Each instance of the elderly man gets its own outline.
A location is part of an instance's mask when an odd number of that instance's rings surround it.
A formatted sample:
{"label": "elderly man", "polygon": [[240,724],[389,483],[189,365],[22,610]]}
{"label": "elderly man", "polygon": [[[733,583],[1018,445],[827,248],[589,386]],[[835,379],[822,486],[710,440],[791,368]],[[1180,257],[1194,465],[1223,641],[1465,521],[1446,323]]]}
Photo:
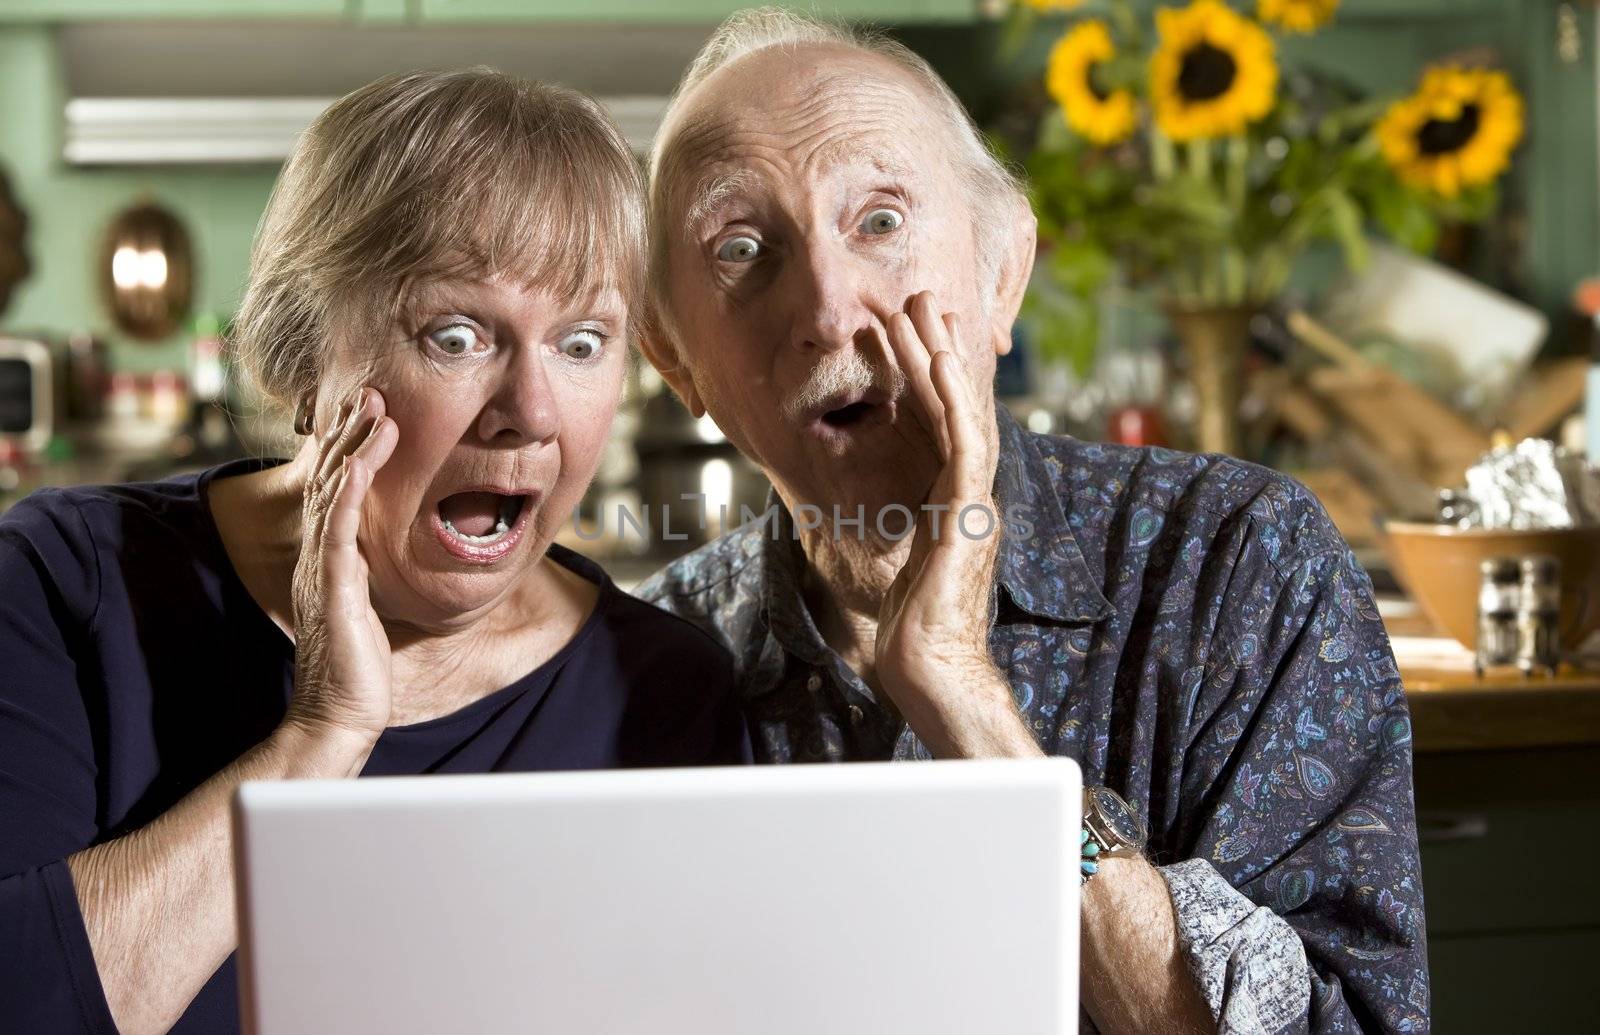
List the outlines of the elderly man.
{"label": "elderly man", "polygon": [[1034,223],[1021,191],[988,151],[948,89],[920,59],[893,44],[767,9],[737,16],[718,31],[688,72],[663,125],[652,160],[654,329],[648,355],[694,414],[707,413],[774,483],[773,509],[655,575],[639,594],[702,625],[733,652],[759,757],[771,762],[1056,754],[1076,758],[1088,784],[1121,794],[1136,820],[1119,823],[1116,794],[1097,794],[1089,811],[1104,851],[1082,894],[1082,1002],[1091,1024],[1107,1032],[1425,1030],[1428,993],[1405,696],[1365,576],[1313,497],[1290,479],[1230,458],[1098,445],[1023,432],[987,390],[1033,265]]}

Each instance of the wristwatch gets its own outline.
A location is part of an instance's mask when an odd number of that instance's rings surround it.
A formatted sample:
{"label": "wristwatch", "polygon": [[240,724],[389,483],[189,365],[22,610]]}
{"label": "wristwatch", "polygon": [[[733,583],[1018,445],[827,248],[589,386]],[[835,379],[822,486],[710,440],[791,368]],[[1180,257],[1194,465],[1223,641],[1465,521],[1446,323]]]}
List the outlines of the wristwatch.
{"label": "wristwatch", "polygon": [[1085,882],[1097,872],[1099,858],[1136,856],[1142,853],[1147,837],[1147,828],[1141,817],[1120,795],[1106,787],[1085,787],[1082,795],[1083,823],[1081,838],[1080,882]]}

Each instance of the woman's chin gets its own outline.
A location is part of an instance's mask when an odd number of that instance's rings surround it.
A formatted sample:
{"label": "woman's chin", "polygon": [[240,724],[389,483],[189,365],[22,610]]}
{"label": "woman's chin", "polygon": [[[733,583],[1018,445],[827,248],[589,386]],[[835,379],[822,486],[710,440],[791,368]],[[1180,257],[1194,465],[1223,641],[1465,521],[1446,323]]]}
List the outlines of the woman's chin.
{"label": "woman's chin", "polygon": [[425,627],[448,627],[477,617],[502,602],[540,561],[548,544],[543,542],[531,526],[520,535],[515,543],[490,561],[480,555],[467,560],[442,544],[433,529],[412,537],[409,571],[386,578],[374,577],[372,585],[374,604],[385,619]]}

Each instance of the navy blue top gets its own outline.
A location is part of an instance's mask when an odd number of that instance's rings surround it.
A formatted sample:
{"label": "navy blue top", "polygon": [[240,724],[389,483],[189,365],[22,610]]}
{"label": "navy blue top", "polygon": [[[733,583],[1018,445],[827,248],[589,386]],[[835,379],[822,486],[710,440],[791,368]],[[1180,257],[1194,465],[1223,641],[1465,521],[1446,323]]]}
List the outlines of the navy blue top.
{"label": "navy blue top", "polygon": [[[143,826],[270,733],[283,717],[292,690],[294,654],[291,642],[250,597],[229,562],[206,499],[212,480],[261,469],[261,461],[243,461],[165,482],[39,491],[0,519],[0,1031],[114,1033],[65,858]],[[597,565],[554,545],[550,558],[600,586],[599,603],[577,634],[559,653],[514,683],[449,715],[384,732],[362,775],[519,771],[748,761],[748,740],[732,696],[732,666],[727,651],[694,626],[620,592]],[[173,1032],[231,1032],[239,1030],[235,966],[231,956],[199,993]]]}

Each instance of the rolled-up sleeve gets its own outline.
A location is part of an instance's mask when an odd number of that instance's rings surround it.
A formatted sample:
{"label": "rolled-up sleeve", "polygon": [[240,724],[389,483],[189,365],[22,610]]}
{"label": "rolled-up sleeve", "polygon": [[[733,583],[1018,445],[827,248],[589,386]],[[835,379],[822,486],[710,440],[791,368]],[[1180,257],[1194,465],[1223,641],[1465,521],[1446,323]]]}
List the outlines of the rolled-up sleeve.
{"label": "rolled-up sleeve", "polygon": [[1305,1029],[1310,997],[1310,974],[1303,945],[1292,927],[1268,908],[1256,904],[1228,884],[1207,861],[1197,859],[1159,868],[1173,899],[1179,944],[1198,987],[1218,1024],[1219,1035],[1253,1035]]}
{"label": "rolled-up sleeve", "polygon": [[88,546],[82,526],[62,525],[72,515],[23,503],[0,520],[0,961],[0,1030],[20,1032],[116,1032],[98,976],[66,858],[95,842],[97,801],[92,722],[79,685],[72,630],[91,620],[95,595],[93,558],[82,555]]}

